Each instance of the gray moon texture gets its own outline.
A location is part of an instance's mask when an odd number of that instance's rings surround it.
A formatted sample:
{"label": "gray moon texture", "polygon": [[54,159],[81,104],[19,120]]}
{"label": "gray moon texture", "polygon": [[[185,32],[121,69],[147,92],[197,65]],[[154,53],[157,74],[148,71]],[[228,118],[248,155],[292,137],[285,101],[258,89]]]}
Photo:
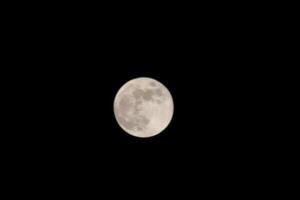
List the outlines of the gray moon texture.
{"label": "gray moon texture", "polygon": [[129,81],[122,86],[117,93],[114,100],[114,114],[117,122],[122,129],[129,134],[136,137],[145,138],[154,136],[162,132],[168,126],[171,121],[173,114],[174,108],[173,99],[170,92],[163,84],[156,80],[151,78],[143,77],[139,77],[141,78],[136,78]]}

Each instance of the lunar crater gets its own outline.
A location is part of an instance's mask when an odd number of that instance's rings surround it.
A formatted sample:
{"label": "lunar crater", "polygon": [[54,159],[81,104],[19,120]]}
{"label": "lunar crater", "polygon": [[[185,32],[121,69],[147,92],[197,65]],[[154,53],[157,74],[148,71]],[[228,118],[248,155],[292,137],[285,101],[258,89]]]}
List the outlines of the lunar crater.
{"label": "lunar crater", "polygon": [[150,84],[151,87],[156,87],[157,85],[157,83],[153,81],[151,81]]}

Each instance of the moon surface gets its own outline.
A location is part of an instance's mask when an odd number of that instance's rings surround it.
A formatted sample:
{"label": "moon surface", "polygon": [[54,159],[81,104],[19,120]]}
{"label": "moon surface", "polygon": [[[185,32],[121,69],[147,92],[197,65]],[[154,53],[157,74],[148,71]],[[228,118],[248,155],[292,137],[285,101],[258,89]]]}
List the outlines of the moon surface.
{"label": "moon surface", "polygon": [[162,132],[169,124],[171,120],[173,115],[174,107],[173,100],[170,92],[163,84],[156,80],[151,78],[143,77],[139,77],[131,80],[124,84],[118,91],[114,100],[114,114],[119,125],[124,131],[131,135],[138,137],[145,138],[154,136]]}

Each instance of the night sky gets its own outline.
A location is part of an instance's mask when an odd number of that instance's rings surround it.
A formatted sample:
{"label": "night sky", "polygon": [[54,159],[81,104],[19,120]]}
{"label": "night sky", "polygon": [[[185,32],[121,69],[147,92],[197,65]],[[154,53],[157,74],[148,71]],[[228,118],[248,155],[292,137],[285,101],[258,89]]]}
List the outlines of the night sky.
{"label": "night sky", "polygon": [[[126,179],[163,182],[176,184],[176,177],[184,179],[180,183],[189,182],[190,178],[211,190],[218,184],[230,184],[234,187],[238,187],[238,183],[256,175],[257,160],[264,161],[262,153],[264,139],[258,125],[263,122],[258,118],[257,105],[260,99],[252,94],[263,91],[258,90],[264,73],[261,69],[261,47],[247,17],[241,18],[212,9],[200,12],[195,10],[184,15],[169,15],[154,19],[150,16],[138,20],[136,15],[125,18],[96,12],[88,12],[83,16],[77,13],[73,19],[69,13],[55,18],[50,17],[23,19],[18,21],[23,37],[15,37],[19,57],[12,60],[12,70],[13,76],[20,81],[15,83],[17,98],[14,99],[19,124],[13,127],[14,136],[12,141],[17,148],[10,148],[16,157],[16,162],[37,173],[59,180],[87,181],[91,184],[108,174],[115,180],[121,181],[113,184],[126,185]],[[171,122],[165,131],[155,137],[144,139],[133,137],[127,134],[118,126],[113,113],[113,100],[119,88],[127,81],[141,76],[153,78],[164,84],[172,94],[174,102],[174,114]]]}

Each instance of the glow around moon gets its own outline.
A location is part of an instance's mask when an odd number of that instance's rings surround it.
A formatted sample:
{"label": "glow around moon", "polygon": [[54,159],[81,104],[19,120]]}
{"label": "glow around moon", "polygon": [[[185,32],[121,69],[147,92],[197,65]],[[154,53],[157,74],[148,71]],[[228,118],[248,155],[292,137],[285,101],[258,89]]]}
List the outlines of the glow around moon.
{"label": "glow around moon", "polygon": [[134,136],[144,138],[153,136],[158,134],[164,130],[167,127],[171,120],[173,115],[174,106],[172,97],[168,89],[162,84],[156,80],[151,78],[141,77],[129,81],[122,86],[117,93],[114,102],[114,113],[117,121],[121,128],[126,132]]}

